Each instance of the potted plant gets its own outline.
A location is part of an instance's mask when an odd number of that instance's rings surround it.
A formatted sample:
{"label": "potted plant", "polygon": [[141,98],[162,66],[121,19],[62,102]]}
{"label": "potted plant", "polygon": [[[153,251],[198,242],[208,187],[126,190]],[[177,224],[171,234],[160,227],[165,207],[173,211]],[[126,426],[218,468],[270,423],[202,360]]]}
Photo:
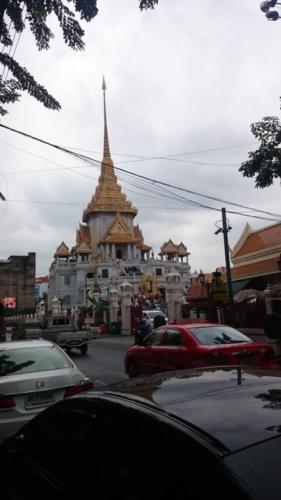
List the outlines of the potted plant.
{"label": "potted plant", "polygon": [[99,331],[99,333],[106,333],[106,326],[103,319],[104,313],[108,308],[108,301],[101,299],[99,300],[94,297],[88,297],[88,301],[89,300],[91,304],[89,308],[87,309],[92,309],[92,310],[94,314],[95,322],[98,323]]}

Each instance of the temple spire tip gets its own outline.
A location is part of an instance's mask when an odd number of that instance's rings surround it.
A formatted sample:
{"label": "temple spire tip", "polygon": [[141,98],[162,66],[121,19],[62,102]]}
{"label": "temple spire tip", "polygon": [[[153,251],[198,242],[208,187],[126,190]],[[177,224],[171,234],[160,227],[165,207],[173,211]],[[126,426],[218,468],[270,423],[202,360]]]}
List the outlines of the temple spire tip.
{"label": "temple spire tip", "polygon": [[102,89],[105,93],[106,89],[105,79],[103,75]]}

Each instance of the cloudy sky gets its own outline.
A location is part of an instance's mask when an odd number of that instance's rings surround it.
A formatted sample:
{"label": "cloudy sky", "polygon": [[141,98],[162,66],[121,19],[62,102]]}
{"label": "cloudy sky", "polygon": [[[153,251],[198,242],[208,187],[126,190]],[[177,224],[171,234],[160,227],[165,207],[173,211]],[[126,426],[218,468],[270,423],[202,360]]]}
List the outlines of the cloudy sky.
{"label": "cloudy sky", "polygon": [[[261,214],[227,204],[231,202],[280,214],[280,183],[261,191],[254,187],[254,180],[242,177],[237,168],[257,146],[249,125],[265,116],[279,115],[279,97],[281,93],[281,66],[278,61],[281,36],[281,22],[267,22],[259,8],[259,0],[228,1],[206,0],[160,0],[154,11],[139,12],[137,0],[99,0],[99,15],[90,23],[85,25],[85,51],[77,53],[65,46],[54,18],[49,19],[55,35],[48,52],[38,52],[28,29],[22,34],[15,56],[62,104],[61,112],[47,110],[27,94],[18,103],[9,106],[9,114],[1,121],[6,125],[90,156],[97,160],[101,160],[103,139],[102,76],[106,77],[108,124],[112,156],[117,167],[221,200],[215,201],[178,191],[160,193],[155,184],[140,185],[136,179],[117,172],[124,191],[139,211],[136,221],[141,225],[146,242],[158,253],[161,244],[170,237],[178,244],[181,240],[189,247],[191,269],[210,271],[225,263],[222,234],[215,236],[216,224],[221,218],[220,210],[224,205],[228,210],[263,216]],[[75,245],[75,235],[82,213],[97,185],[99,167],[87,165],[81,161],[30,140],[0,129],[0,189],[8,199],[6,203],[0,201],[0,259],[35,251],[37,255],[37,276],[47,274],[56,247],[63,240],[70,246]],[[232,229],[229,234],[230,247],[235,245],[247,221],[255,229],[274,223],[235,214],[228,215]],[[189,199],[219,210],[191,206]],[[183,198],[176,200],[175,193]]]}

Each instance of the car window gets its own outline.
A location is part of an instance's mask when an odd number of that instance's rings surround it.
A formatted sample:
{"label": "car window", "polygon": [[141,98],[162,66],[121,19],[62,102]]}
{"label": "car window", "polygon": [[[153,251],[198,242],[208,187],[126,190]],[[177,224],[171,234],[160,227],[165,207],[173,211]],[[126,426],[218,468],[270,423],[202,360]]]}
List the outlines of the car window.
{"label": "car window", "polygon": [[51,370],[67,368],[71,367],[72,365],[70,361],[63,352],[59,350],[56,346],[42,346],[38,347],[28,347],[13,349],[7,349],[0,351],[0,377],[6,376],[46,371]]}
{"label": "car window", "polygon": [[173,329],[167,329],[166,333],[163,339],[163,344],[166,345],[175,346],[179,346],[183,344],[182,336],[179,330]]}
{"label": "car window", "polygon": [[194,327],[189,329],[193,336],[200,344],[205,345],[228,344],[243,343],[247,343],[252,342],[248,337],[244,335],[240,332],[230,327],[224,326],[207,326],[205,327]]}
{"label": "car window", "polygon": [[156,345],[160,345],[161,343],[162,338],[165,332],[165,329],[157,329],[147,337],[145,341],[145,345],[150,346]]}
{"label": "car window", "polygon": [[69,325],[70,323],[69,319],[67,318],[58,318],[58,325],[62,326]]}

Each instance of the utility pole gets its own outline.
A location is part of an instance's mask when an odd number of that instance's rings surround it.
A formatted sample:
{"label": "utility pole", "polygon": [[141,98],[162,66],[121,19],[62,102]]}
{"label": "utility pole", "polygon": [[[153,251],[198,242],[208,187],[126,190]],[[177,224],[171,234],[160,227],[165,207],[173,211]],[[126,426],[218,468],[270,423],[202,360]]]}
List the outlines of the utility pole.
{"label": "utility pole", "polygon": [[223,224],[222,230],[224,239],[225,261],[226,265],[227,281],[228,297],[230,309],[230,321],[232,326],[235,326],[235,312],[233,294],[232,280],[231,273],[229,253],[228,232],[231,228],[227,224],[226,213],[226,209],[222,207],[222,226]]}

